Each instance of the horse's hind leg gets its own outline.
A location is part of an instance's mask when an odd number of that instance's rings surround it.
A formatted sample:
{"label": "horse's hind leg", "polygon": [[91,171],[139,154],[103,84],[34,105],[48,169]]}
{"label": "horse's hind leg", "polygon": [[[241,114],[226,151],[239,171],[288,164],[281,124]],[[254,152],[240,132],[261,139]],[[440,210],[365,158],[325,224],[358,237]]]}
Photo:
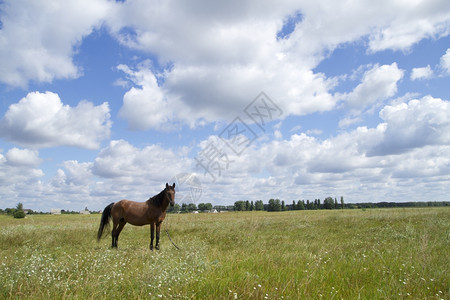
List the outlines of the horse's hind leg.
{"label": "horse's hind leg", "polygon": [[117,229],[119,224],[117,220],[113,219],[113,226],[111,234],[112,238],[112,248],[117,248],[117,240],[118,236],[117,233]]}
{"label": "horse's hind leg", "polygon": [[120,234],[120,233],[124,227],[126,223],[127,222],[123,219],[120,219],[118,224],[116,225],[118,226],[114,226],[115,228],[112,233],[112,246],[113,248],[117,248],[118,246],[118,238]]}

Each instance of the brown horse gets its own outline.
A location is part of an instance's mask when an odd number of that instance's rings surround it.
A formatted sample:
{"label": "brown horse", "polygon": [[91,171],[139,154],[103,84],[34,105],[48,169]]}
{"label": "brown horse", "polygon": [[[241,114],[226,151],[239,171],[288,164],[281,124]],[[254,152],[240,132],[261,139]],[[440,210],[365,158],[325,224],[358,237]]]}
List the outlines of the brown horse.
{"label": "brown horse", "polygon": [[175,183],[170,187],[167,182],[165,189],[158,194],[150,198],[145,202],[137,202],[126,200],[121,200],[116,203],[109,204],[103,211],[97,237],[98,241],[102,237],[105,226],[109,225],[109,221],[112,217],[113,222],[112,237],[112,247],[117,249],[119,235],[126,223],[138,226],[150,224],[151,234],[150,250],[153,250],[153,245],[155,226],[156,228],[156,241],[155,248],[159,250],[160,229],[162,223],[165,218],[168,205],[174,206],[175,192]]}

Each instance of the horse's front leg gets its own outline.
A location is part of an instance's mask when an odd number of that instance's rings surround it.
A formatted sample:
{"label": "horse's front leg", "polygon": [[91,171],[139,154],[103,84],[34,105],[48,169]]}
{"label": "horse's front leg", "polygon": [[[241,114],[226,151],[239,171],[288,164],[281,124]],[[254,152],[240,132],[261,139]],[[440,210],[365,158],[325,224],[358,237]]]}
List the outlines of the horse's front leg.
{"label": "horse's front leg", "polygon": [[156,250],[160,250],[159,245],[160,234],[161,222],[158,222],[156,225],[156,244],[155,246]]}
{"label": "horse's front leg", "polygon": [[155,225],[156,224],[152,223],[150,225],[151,240],[150,243],[150,250],[153,250],[153,245],[154,235]]}

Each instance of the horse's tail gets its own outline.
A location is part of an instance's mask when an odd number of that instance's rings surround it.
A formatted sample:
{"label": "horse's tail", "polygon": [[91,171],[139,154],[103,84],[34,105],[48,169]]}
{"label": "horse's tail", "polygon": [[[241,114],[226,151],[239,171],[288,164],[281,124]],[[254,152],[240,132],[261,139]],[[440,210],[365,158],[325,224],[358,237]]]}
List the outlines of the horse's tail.
{"label": "horse's tail", "polygon": [[111,211],[112,207],[114,204],[114,202],[105,207],[105,208],[102,213],[100,225],[98,230],[97,239],[99,241],[103,235],[104,228],[108,226],[109,225],[109,221],[111,217]]}

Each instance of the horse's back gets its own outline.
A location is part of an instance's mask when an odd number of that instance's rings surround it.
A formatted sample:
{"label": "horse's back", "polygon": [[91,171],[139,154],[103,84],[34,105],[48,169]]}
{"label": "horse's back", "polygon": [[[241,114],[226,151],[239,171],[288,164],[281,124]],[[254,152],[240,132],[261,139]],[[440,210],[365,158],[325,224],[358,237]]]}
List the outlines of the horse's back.
{"label": "horse's back", "polygon": [[122,219],[127,222],[133,225],[140,226],[144,225],[149,224],[148,215],[148,205],[144,202],[137,202],[129,200],[124,199],[115,203],[112,209],[111,213],[113,217],[118,221]]}

